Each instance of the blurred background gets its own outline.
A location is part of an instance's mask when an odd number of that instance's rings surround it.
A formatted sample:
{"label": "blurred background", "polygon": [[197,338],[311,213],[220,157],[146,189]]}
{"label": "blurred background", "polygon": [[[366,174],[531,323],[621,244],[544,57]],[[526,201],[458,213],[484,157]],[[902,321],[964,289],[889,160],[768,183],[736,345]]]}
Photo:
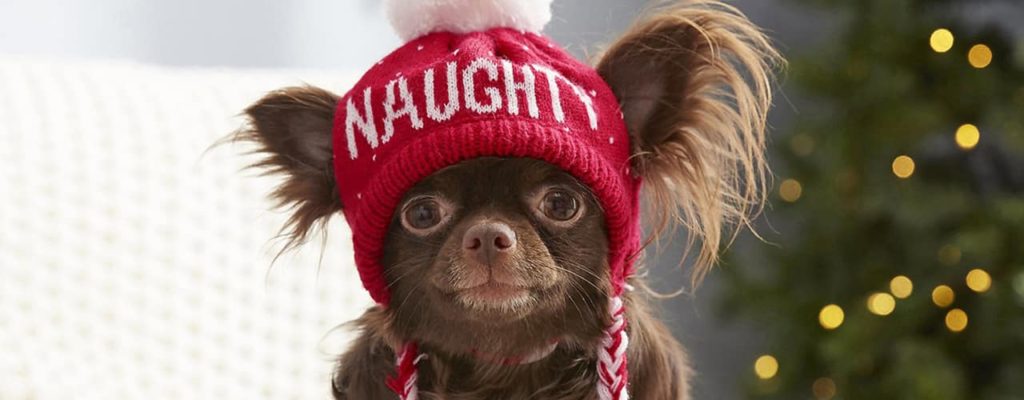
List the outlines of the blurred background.
{"label": "blurred background", "polygon": [[[399,45],[376,0],[204,1],[95,0],[88,2],[0,1],[0,118],[0,191],[12,196],[0,202],[0,353],[16,355],[0,362],[0,399],[103,398],[323,398],[332,359],[346,339],[326,340],[334,327],[355,315],[368,302],[351,281],[344,234],[331,236],[322,265],[316,250],[283,257],[268,271],[275,227],[282,217],[260,199],[272,183],[239,173],[238,148],[219,148],[204,156],[205,147],[237,126],[236,113],[262,93],[285,85],[312,81],[342,93],[363,70]],[[720,266],[699,289],[663,302],[663,314],[693,357],[695,399],[1024,399],[1024,3],[1016,0],[738,0],[732,2],[769,33],[789,60],[771,119],[771,157],[776,176],[770,203],[757,227],[764,241],[742,234]],[[649,4],[641,0],[555,0],[555,18],[545,32],[583,59],[613,39]],[[679,246],[666,245],[650,270],[659,291],[674,292],[688,281],[677,267]],[[126,126],[92,117],[126,118],[126,112],[144,115]],[[93,180],[100,186],[68,190],[68,182]],[[151,178],[171,183],[139,186],[127,181]],[[60,160],[93,159],[90,169]],[[182,121],[182,115],[211,122],[202,126]],[[139,201],[116,204],[122,192]],[[116,164],[125,154],[142,160]],[[154,237],[130,237],[152,228]],[[204,231],[188,220],[215,226]],[[113,180],[110,165],[123,167]]]}

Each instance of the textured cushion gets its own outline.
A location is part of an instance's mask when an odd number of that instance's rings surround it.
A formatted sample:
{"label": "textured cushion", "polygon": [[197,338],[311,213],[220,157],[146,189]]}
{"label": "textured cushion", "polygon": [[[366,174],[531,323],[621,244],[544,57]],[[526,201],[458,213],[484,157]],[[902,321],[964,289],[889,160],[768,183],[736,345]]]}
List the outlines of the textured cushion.
{"label": "textured cushion", "polygon": [[285,216],[264,199],[276,180],[240,168],[249,160],[244,144],[227,144],[204,153],[210,145],[242,124],[239,112],[270,89],[309,81],[342,93],[353,81],[344,74],[174,69],[119,63],[74,63],[0,57],[0,399],[329,399],[329,378],[335,359],[353,332],[333,328],[358,316],[371,302],[362,289],[352,263],[349,234],[340,218],[332,222],[327,244],[312,243],[271,263],[281,243],[272,240]]}

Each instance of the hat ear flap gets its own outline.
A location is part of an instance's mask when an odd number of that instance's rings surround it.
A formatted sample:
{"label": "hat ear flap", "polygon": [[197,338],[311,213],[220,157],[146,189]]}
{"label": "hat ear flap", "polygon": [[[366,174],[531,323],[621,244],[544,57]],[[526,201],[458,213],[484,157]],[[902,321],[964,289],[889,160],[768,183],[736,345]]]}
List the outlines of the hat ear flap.
{"label": "hat ear flap", "polygon": [[604,53],[597,66],[598,71],[609,84],[620,102],[633,145],[634,168],[645,178],[646,194],[661,229],[676,221],[689,229],[690,246],[700,242],[693,278],[696,283],[717,259],[723,226],[750,224],[750,215],[761,206],[766,189],[765,130],[766,118],[771,102],[772,68],[782,60],[765,35],[736,9],[718,1],[699,0],[660,8],[636,24]]}
{"label": "hat ear flap", "polygon": [[292,248],[305,241],[311,229],[316,225],[323,227],[334,213],[343,210],[336,184],[333,166],[332,136],[334,112],[339,100],[338,96],[323,89],[307,86],[287,88],[271,92],[245,110],[248,121],[247,127],[236,133],[235,139],[254,143],[257,147],[253,152],[265,156],[249,167],[263,169],[265,174],[278,175],[284,178],[271,195],[279,207],[288,207],[292,213],[281,231],[287,240],[284,250]]}

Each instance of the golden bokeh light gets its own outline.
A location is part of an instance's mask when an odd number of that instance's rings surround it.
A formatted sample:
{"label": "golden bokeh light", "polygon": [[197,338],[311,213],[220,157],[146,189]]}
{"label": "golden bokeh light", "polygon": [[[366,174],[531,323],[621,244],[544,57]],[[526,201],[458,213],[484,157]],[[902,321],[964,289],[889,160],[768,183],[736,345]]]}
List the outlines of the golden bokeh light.
{"label": "golden bokeh light", "polygon": [[776,358],[770,355],[762,355],[755,361],[754,370],[759,379],[766,380],[771,379],[775,377],[779,368],[779,364]]}
{"label": "golden bokeh light", "polygon": [[932,300],[935,305],[942,308],[949,307],[955,300],[955,294],[952,288],[946,285],[938,285],[932,292]]}
{"label": "golden bokeh light", "polygon": [[893,278],[890,282],[890,291],[896,298],[905,299],[911,295],[913,291],[913,283],[908,277],[900,275]]}
{"label": "golden bokeh light", "polygon": [[1021,304],[1024,304],[1024,271],[1012,279],[1011,284],[1014,291],[1017,295]]}
{"label": "golden bokeh light", "polygon": [[980,131],[975,125],[969,124],[964,124],[958,128],[955,134],[955,140],[958,146],[959,147],[964,150],[970,150],[977,146],[980,140]]}
{"label": "golden bokeh light", "polygon": [[895,300],[893,296],[887,293],[878,292],[873,294],[868,298],[867,305],[868,310],[872,313],[881,316],[888,316],[895,310]]}
{"label": "golden bokeh light", "polygon": [[955,333],[959,333],[966,329],[968,322],[968,316],[962,309],[951,309],[946,315],[945,320],[946,327],[951,331]]}
{"label": "golden bokeh light", "polygon": [[819,316],[819,322],[824,329],[831,330],[837,329],[840,325],[841,326],[845,318],[845,314],[843,310],[840,306],[833,304],[829,304],[821,309]]}
{"label": "golden bokeh light", "polygon": [[816,400],[829,400],[835,397],[837,393],[837,388],[835,382],[831,378],[823,377],[814,381],[812,385],[812,392]]}
{"label": "golden bokeh light", "polygon": [[913,159],[905,155],[900,155],[893,160],[892,167],[893,174],[902,179],[907,179],[913,175],[915,168],[915,163]]}
{"label": "golden bokeh light", "polygon": [[815,146],[815,141],[810,135],[802,133],[800,134],[794,134],[789,143],[792,151],[797,155],[804,157],[808,156],[813,153]]}
{"label": "golden bokeh light", "polygon": [[993,59],[993,54],[990,48],[986,45],[982,44],[974,45],[969,51],[968,56],[969,63],[975,68],[981,69],[990,65]]}
{"label": "golden bokeh light", "polygon": [[779,190],[780,197],[785,201],[792,203],[798,201],[802,195],[802,186],[800,182],[794,179],[786,179],[781,184]]}
{"label": "golden bokeh light", "polygon": [[949,51],[953,47],[955,40],[954,36],[950,30],[941,27],[933,32],[930,38],[930,45],[933,50],[938,53],[944,53]]}
{"label": "golden bokeh light", "polygon": [[947,244],[940,248],[937,254],[938,261],[943,264],[949,266],[953,266],[960,262],[962,255],[961,250],[956,246],[951,244]]}
{"label": "golden bokeh light", "polygon": [[992,280],[990,274],[981,269],[973,269],[966,275],[966,285],[972,290],[979,293],[983,293],[987,291],[991,288]]}

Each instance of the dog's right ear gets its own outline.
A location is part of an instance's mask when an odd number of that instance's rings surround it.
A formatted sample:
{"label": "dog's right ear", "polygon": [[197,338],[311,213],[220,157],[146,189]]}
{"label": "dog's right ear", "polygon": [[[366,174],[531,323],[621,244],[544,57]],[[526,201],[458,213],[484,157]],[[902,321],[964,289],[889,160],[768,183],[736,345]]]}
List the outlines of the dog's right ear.
{"label": "dog's right ear", "polygon": [[688,229],[689,248],[699,243],[693,276],[695,284],[717,260],[721,243],[730,241],[739,230],[723,235],[734,226],[750,226],[752,217],[764,203],[768,174],[765,152],[767,115],[772,99],[773,73],[784,62],[765,34],[736,8],[717,0],[666,1],[636,23],[604,53],[597,65],[597,70],[608,83],[619,100],[634,149],[632,160],[635,171],[643,177],[657,236],[663,227],[681,224]]}
{"label": "dog's right ear", "polygon": [[249,167],[264,170],[264,174],[277,175],[285,178],[271,195],[279,207],[290,208],[291,214],[281,231],[287,241],[284,250],[304,243],[314,225],[323,228],[331,216],[343,208],[336,185],[332,159],[332,131],[335,109],[339,101],[339,96],[325,90],[308,86],[281,89],[270,93],[245,110],[248,121],[247,127],[240,130],[233,136],[237,140],[254,143],[257,147],[253,152],[265,156]]}

